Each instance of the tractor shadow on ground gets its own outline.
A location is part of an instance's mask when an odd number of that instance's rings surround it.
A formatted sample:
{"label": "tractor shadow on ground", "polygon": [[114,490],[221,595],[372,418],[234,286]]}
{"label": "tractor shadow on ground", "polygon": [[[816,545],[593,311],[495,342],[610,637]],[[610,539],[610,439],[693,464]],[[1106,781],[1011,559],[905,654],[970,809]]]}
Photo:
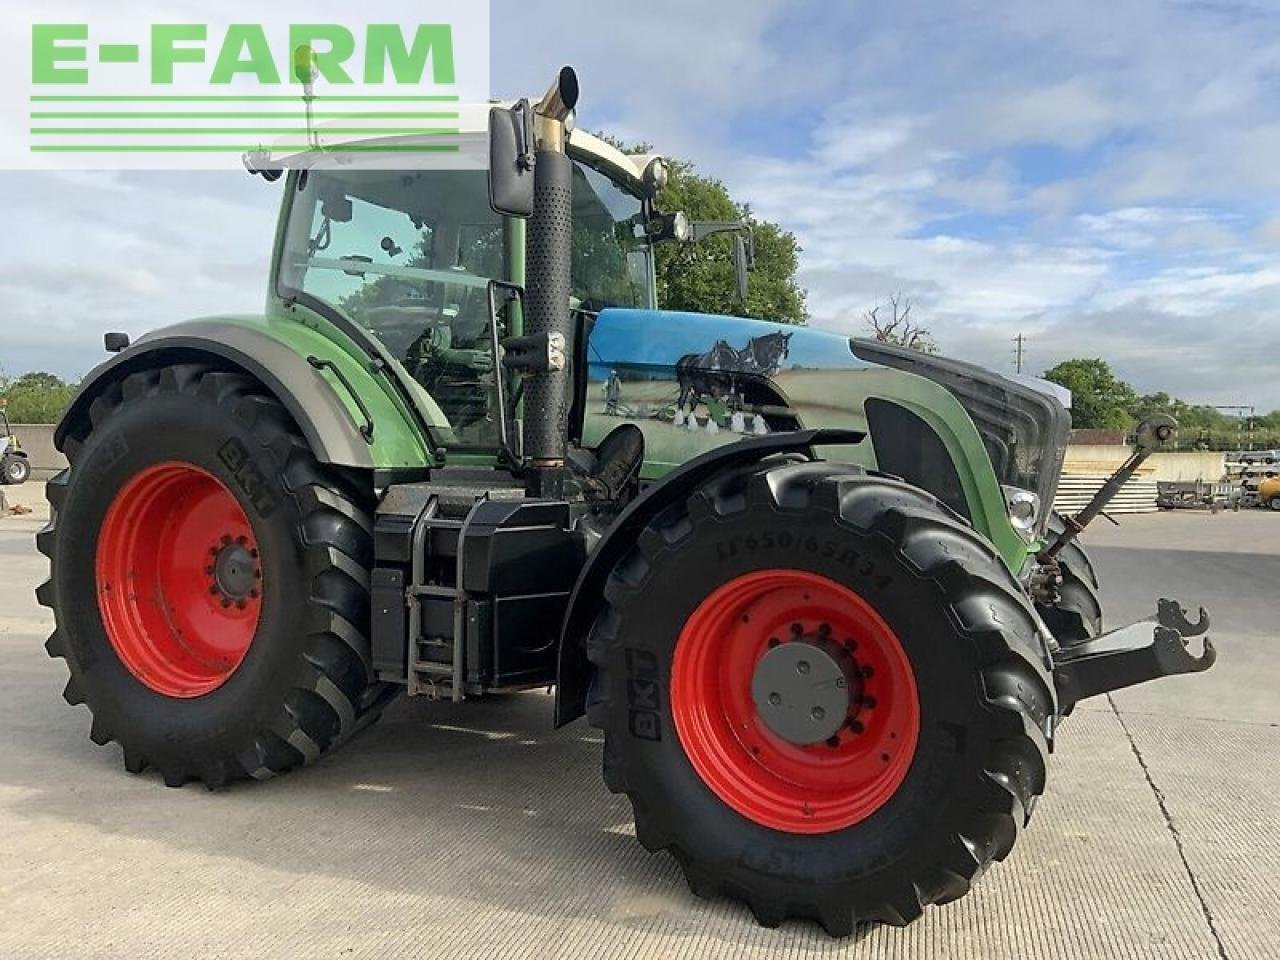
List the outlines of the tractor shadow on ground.
{"label": "tractor shadow on ground", "polygon": [[[98,748],[88,742],[84,709],[68,710],[49,688],[48,672],[43,669],[20,682],[29,712],[20,724],[0,781],[26,794],[9,807],[22,817],[62,819],[124,839],[209,856],[236,858],[275,871],[327,876],[375,886],[393,894],[470,901],[476,910],[501,910],[595,922],[638,931],[660,924],[666,933],[737,941],[756,924],[744,906],[724,899],[701,901],[690,892],[675,861],[666,854],[650,855],[635,841],[629,802],[605,789],[600,776],[601,735],[581,721],[559,731],[551,730],[552,698],[541,694],[512,695],[459,705],[401,698],[390,706],[381,721],[309,768],[262,784],[240,783],[213,793],[194,783],[167,790],[153,770],[136,777],[123,772],[118,745]],[[813,923],[788,922],[777,933],[781,942],[810,941],[809,950],[840,952],[872,929],[862,925],[851,939],[831,940]],[[51,794],[47,784],[61,778],[69,789]],[[140,856],[132,841],[121,855]]]}

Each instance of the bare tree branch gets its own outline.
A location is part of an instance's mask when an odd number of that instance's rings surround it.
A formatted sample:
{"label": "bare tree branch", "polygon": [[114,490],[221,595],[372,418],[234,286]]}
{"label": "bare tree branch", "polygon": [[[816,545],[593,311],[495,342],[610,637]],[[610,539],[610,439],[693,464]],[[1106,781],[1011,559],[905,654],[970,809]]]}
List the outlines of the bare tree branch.
{"label": "bare tree branch", "polygon": [[899,292],[888,297],[891,316],[882,316],[880,303],[865,311],[862,318],[877,340],[910,348],[926,353],[937,353],[937,346],[929,329],[911,320],[913,302]]}

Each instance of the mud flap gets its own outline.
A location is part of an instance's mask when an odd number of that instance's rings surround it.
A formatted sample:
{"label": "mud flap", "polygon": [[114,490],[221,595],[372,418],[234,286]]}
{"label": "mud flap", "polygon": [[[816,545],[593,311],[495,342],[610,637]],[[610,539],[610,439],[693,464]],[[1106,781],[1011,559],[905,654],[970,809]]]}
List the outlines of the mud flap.
{"label": "mud flap", "polygon": [[1202,607],[1197,622],[1191,622],[1180,604],[1171,599],[1160,599],[1155,617],[1101,635],[1090,641],[1057,650],[1054,654],[1054,682],[1058,693],[1060,714],[1065,715],[1081,700],[1165,676],[1206,671],[1216,661],[1217,652],[1209,638],[1205,636],[1202,654],[1197,656],[1189,648],[1188,639],[1207,633],[1209,616]]}

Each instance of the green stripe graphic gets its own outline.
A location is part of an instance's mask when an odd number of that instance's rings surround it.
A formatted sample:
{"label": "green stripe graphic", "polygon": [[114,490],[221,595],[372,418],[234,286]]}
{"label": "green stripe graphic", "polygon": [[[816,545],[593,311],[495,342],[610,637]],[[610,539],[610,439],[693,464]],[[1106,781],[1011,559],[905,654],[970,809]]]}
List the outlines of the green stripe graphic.
{"label": "green stripe graphic", "polygon": [[[30,115],[31,119],[245,119],[281,119],[304,120],[308,115],[304,112],[77,112],[60,112],[33,111]],[[336,112],[316,111],[311,113],[311,118],[324,119],[458,119],[457,112],[369,112]]]}
{"label": "green stripe graphic", "polygon": [[[246,146],[199,144],[167,145],[135,144],[101,145],[81,144],[31,145],[31,152],[93,152],[116,153],[173,152],[219,152],[240,153],[259,149],[260,144]],[[332,155],[347,153],[429,153],[460,152],[460,147],[455,144],[353,144],[321,149],[308,144],[272,145],[275,151],[292,150]]]}
{"label": "green stripe graphic", "polygon": [[[312,131],[298,127],[33,127],[28,131],[34,135],[141,135],[145,136],[164,135],[241,135],[246,134],[305,135]],[[316,130],[316,134],[394,134],[435,136],[459,134],[459,128],[420,128],[402,126],[398,127],[326,127]]]}
{"label": "green stripe graphic", "polygon": [[[67,102],[74,103],[105,102],[139,103],[184,102],[298,102],[302,100],[301,94],[293,95],[196,95],[192,96],[172,95],[34,95],[29,99],[33,102]],[[337,102],[458,102],[458,95],[317,95],[312,98],[314,103]]]}

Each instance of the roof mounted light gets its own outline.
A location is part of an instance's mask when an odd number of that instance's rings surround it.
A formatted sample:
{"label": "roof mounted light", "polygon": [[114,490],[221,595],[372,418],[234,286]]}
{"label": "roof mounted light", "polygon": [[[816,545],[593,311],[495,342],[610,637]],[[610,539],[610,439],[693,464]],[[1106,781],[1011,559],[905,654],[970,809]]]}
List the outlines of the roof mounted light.
{"label": "roof mounted light", "polygon": [[666,186],[669,178],[669,171],[666,161],[661,156],[654,156],[645,167],[642,177],[645,184],[652,193],[656,193]]}

